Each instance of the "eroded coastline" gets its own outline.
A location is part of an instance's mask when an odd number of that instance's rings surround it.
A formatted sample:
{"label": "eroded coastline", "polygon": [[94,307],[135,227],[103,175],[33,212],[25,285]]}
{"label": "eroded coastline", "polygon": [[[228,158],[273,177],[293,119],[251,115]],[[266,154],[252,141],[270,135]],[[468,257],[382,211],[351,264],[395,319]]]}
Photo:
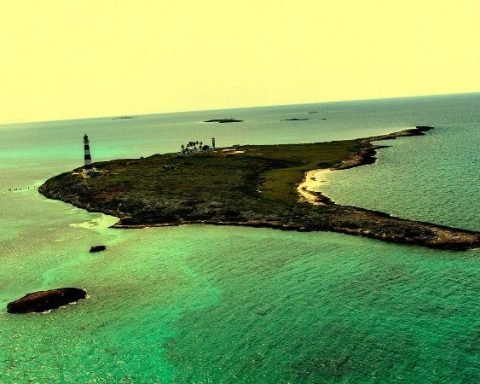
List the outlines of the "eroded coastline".
{"label": "eroded coastline", "polygon": [[88,210],[101,212],[121,218],[116,228],[136,228],[140,227],[204,223],[219,225],[236,225],[304,231],[332,231],[368,237],[398,243],[414,244],[434,248],[464,250],[480,246],[480,233],[416,221],[394,218],[387,214],[354,207],[337,205],[321,193],[309,192],[311,198],[299,202],[298,188],[307,173],[317,169],[341,170],[375,162],[376,151],[385,146],[373,144],[374,141],[395,139],[399,137],[424,135],[432,127],[419,127],[390,134],[340,142],[285,145],[243,146],[234,153],[222,150],[184,157],[176,154],[156,155],[143,159],[117,160],[95,164],[100,175],[90,178],[81,177],[78,172],[68,172],[50,179],[39,189],[47,197],[64,201]]}

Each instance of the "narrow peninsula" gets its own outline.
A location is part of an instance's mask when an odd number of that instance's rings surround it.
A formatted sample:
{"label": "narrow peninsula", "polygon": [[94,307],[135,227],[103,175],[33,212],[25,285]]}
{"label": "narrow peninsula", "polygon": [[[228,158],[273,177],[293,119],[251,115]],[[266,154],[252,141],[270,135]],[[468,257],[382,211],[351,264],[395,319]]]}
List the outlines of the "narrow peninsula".
{"label": "narrow peninsula", "polygon": [[303,231],[331,231],[368,237],[391,242],[419,245],[438,249],[463,250],[480,247],[480,233],[417,221],[396,218],[388,214],[355,207],[338,205],[322,194],[309,191],[305,183],[311,175],[312,170],[329,169],[334,171],[374,163],[377,149],[386,147],[373,143],[408,136],[422,136],[433,127],[419,126],[414,128],[379,136],[350,140],[302,144],[260,145],[249,145],[211,150],[185,155],[175,153],[156,155],[139,159],[126,159],[95,163],[95,176],[87,176],[81,168],[54,177],[46,181],[38,190],[47,197],[60,200],[91,211],[103,212],[121,219],[114,227],[125,228],[202,223],[221,225],[237,225]]}

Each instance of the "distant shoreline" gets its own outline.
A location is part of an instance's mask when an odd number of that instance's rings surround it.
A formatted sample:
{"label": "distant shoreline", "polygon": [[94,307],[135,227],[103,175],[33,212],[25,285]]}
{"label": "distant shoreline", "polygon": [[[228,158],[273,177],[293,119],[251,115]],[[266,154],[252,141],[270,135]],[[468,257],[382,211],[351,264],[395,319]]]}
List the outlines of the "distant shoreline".
{"label": "distant shoreline", "polygon": [[332,200],[318,192],[309,191],[306,184],[314,169],[341,170],[374,163],[377,150],[386,146],[373,144],[372,141],[391,140],[401,137],[421,136],[433,128],[425,125],[414,128],[379,136],[350,140],[323,143],[279,145],[252,145],[242,146],[240,151],[226,151],[222,149],[186,156],[175,154],[156,155],[143,159],[116,160],[94,164],[100,176],[87,178],[79,177],[78,169],[49,179],[39,190],[47,197],[64,201],[88,210],[101,212],[121,218],[114,228],[138,228],[188,224],[204,224],[264,227],[287,230],[308,231],[331,231],[373,238],[389,242],[418,245],[434,248],[454,250],[465,250],[480,246],[480,233],[417,221],[400,219],[385,213],[335,204]]}

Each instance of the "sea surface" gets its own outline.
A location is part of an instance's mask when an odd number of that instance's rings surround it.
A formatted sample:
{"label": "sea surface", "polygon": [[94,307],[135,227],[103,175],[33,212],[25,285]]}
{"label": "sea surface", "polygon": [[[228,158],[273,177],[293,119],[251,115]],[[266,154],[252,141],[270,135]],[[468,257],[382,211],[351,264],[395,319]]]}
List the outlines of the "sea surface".
{"label": "sea surface", "polygon": [[[302,233],[263,229],[197,225],[133,230],[110,229],[116,218],[78,209],[64,203],[45,199],[35,189],[48,178],[82,165],[83,133],[89,133],[93,161],[137,157],[178,150],[181,144],[193,139],[207,143],[215,136],[217,145],[295,143],[340,140],[386,133],[420,125],[433,125],[435,130],[422,137],[411,137],[381,143],[393,146],[379,151],[377,164],[332,173],[318,188],[337,202],[388,212],[394,215],[480,231],[480,94],[317,104],[140,116],[127,119],[106,118],[7,125],[0,127],[0,383],[438,383],[480,383],[480,251],[454,252],[433,250],[332,233]],[[32,291],[71,286],[87,289],[90,298],[47,314],[11,315],[6,312],[7,303]],[[206,119],[232,117],[245,122],[228,124],[203,123]],[[89,247],[100,243],[109,246],[105,253],[89,254]],[[309,120],[284,121],[290,117]]]}

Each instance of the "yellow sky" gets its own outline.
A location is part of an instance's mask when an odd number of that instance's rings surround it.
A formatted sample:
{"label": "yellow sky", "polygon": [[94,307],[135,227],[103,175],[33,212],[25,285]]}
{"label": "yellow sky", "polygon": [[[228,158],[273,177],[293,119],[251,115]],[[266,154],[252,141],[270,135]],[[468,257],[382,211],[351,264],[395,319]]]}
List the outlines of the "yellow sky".
{"label": "yellow sky", "polygon": [[17,0],[2,2],[0,10],[0,123],[126,114],[133,114],[324,101],[480,91],[480,2],[476,0],[402,0],[290,0],[123,0]]}

